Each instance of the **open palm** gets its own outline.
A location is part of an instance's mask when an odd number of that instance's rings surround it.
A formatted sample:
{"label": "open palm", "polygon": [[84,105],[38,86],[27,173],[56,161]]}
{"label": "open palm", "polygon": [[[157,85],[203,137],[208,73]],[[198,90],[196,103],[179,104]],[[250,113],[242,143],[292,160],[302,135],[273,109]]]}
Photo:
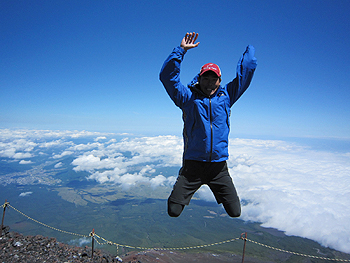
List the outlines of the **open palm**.
{"label": "open palm", "polygon": [[195,43],[198,37],[198,33],[192,32],[194,33],[186,33],[185,37],[182,39],[181,44],[180,46],[186,51],[190,49],[194,48],[198,46],[200,42]]}

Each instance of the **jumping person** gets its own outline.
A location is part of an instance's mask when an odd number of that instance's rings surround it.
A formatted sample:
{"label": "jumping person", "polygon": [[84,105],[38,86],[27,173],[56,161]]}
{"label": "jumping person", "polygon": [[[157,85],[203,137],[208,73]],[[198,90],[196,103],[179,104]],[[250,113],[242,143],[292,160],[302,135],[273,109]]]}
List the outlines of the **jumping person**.
{"label": "jumping person", "polygon": [[232,180],[229,174],[226,161],[228,157],[228,137],[230,128],[229,119],[232,105],[236,102],[249,86],[257,64],[254,55],[255,51],[253,46],[248,46],[239,61],[235,78],[225,86],[221,86],[221,70],[216,64],[208,63],[202,66],[199,72],[187,87],[180,82],[180,66],[187,51],[198,46],[200,42],[196,42],[199,33],[192,32],[185,35],[181,42],[180,46],[176,47],[165,61],[160,73],[160,79],[173,102],[182,110],[184,126],[183,131],[184,147],[182,167],[179,172],[178,178],[168,199],[168,214],[172,217],[178,217],[183,210],[185,205],[188,205],[193,195],[203,184],[207,184],[213,193],[218,204],[222,203],[229,217],[239,217],[241,213],[240,201]]}

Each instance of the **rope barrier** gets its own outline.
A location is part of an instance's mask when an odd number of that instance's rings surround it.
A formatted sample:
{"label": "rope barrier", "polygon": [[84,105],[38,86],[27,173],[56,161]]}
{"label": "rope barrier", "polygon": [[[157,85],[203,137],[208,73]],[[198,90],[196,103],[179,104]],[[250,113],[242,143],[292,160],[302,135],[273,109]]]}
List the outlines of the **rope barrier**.
{"label": "rope barrier", "polygon": [[37,220],[30,217],[22,212],[18,210],[14,207],[12,205],[8,204],[8,206],[15,210],[15,211],[19,213],[25,217],[37,223],[46,227],[54,230],[60,232],[67,234],[83,237],[89,237],[89,235],[84,235],[71,232],[63,230],[61,230],[57,228],[50,226]]}
{"label": "rope barrier", "polygon": [[122,247],[131,249],[144,250],[156,250],[160,251],[179,250],[184,250],[197,249],[209,247],[228,243],[236,241],[240,239],[250,242],[263,247],[281,252],[299,256],[317,259],[333,261],[346,262],[350,262],[350,260],[342,259],[327,258],[294,252],[274,247],[251,240],[241,235],[241,237],[231,239],[219,242],[209,244],[194,246],[183,247],[163,248],[155,248],[135,246],[120,244],[110,241],[100,236],[93,231],[88,234],[90,235],[84,235],[71,232],[59,229],[48,225],[30,217],[9,204],[9,202],[5,202],[2,206],[4,208],[8,206],[15,210],[17,212],[29,219],[39,224],[56,231],[67,234],[83,237],[90,237],[100,245],[104,245],[106,244],[111,245],[115,245],[119,251],[119,247]]}
{"label": "rope barrier", "polygon": [[6,208],[10,203],[6,201],[5,202],[1,207],[3,208]]}
{"label": "rope barrier", "polygon": [[4,204],[2,205],[3,209],[3,213],[0,229],[0,238],[2,235],[3,226],[5,214],[6,207],[9,205],[9,202],[7,202],[7,199],[6,199]]}
{"label": "rope barrier", "polygon": [[183,250],[196,249],[208,247],[212,246],[219,245],[235,241],[241,239],[239,238],[235,238],[223,241],[210,244],[201,245],[195,246],[171,248],[158,248],[142,247],[126,245],[115,243],[111,241],[109,241],[104,238],[100,236],[95,233],[94,236],[104,241],[105,242],[101,242],[96,239],[95,239],[98,244],[102,245],[106,244],[110,245],[114,245],[118,247],[123,247],[132,249],[145,250],[156,250],[160,251],[177,250]]}
{"label": "rope barrier", "polygon": [[338,259],[322,257],[305,254],[290,251],[281,249],[267,245],[251,240],[247,238],[241,238],[243,239],[250,242],[261,246],[264,247],[281,252],[295,255],[305,257],[309,257],[309,258],[325,260],[332,261],[349,262],[350,262],[350,260],[342,259]]}

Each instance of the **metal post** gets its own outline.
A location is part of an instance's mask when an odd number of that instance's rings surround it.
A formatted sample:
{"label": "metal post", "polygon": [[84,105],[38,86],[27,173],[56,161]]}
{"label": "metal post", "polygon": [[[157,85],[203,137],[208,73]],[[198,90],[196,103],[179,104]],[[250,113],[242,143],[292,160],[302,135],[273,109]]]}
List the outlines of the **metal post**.
{"label": "metal post", "polygon": [[92,253],[91,258],[93,258],[94,250],[94,229],[93,229],[91,234],[92,238]]}
{"label": "metal post", "polygon": [[1,226],[0,231],[0,238],[2,235],[3,224],[4,222],[5,212],[6,208],[9,203],[8,203],[6,198],[4,205],[3,213]]}
{"label": "metal post", "polygon": [[[242,259],[242,263],[244,263],[245,251],[246,247],[247,233],[247,232],[243,233],[241,235],[241,237],[244,241],[243,252]],[[245,235],[244,238],[242,236]]]}

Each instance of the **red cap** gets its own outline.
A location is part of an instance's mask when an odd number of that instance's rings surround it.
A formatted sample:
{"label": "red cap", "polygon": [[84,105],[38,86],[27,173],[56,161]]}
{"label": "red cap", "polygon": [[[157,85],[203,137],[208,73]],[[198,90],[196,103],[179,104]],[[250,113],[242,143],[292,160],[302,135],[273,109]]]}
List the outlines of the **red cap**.
{"label": "red cap", "polygon": [[219,77],[221,77],[221,71],[218,65],[217,65],[213,63],[208,63],[204,65],[203,65],[200,71],[200,75],[201,75],[208,71],[212,71]]}

